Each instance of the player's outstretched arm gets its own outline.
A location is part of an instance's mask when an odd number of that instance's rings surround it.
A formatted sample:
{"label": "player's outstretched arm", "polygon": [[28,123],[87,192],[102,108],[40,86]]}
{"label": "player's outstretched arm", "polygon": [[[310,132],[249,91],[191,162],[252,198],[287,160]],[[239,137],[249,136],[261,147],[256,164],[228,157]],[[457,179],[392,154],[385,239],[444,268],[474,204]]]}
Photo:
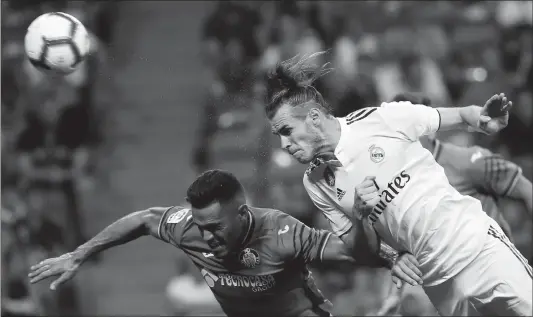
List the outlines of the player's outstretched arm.
{"label": "player's outstretched arm", "polygon": [[48,277],[60,275],[50,286],[53,291],[61,284],[71,279],[75,274],[81,265],[92,255],[107,249],[111,247],[123,244],[149,234],[159,238],[158,233],[158,229],[159,223],[164,213],[169,208],[155,207],[129,214],[111,224],[91,239],[73,251],[62,255],[58,257],[46,259],[31,267],[29,275],[30,283],[36,283]]}
{"label": "player's outstretched arm", "polygon": [[472,132],[479,132],[487,134],[493,134],[498,132],[507,126],[509,117],[509,111],[512,106],[512,102],[507,100],[506,95],[502,93],[493,96],[488,100],[483,107],[475,106],[471,106],[456,108],[437,108],[440,115],[440,123],[439,130],[449,130],[466,128]]}

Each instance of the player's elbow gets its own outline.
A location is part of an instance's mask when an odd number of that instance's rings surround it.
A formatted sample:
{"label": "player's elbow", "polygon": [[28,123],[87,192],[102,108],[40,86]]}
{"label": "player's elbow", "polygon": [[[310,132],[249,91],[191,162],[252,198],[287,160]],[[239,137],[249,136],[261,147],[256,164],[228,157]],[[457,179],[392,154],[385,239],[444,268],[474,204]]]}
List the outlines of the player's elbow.
{"label": "player's elbow", "polygon": [[331,235],[326,244],[323,251],[322,257],[322,261],[338,261],[355,262],[355,260],[352,256],[352,252],[350,248],[338,237],[334,235]]}
{"label": "player's elbow", "polygon": [[132,216],[137,218],[143,230],[144,234],[148,235],[149,234],[157,236],[160,222],[165,212],[168,208],[157,207],[153,207],[144,210],[133,213]]}

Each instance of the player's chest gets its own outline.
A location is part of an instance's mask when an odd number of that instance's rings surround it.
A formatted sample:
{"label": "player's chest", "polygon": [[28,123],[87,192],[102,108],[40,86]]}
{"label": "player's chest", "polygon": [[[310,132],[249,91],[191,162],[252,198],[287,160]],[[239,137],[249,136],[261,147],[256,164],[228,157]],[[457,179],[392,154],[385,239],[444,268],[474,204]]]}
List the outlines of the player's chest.
{"label": "player's chest", "polygon": [[396,150],[394,144],[389,143],[381,146],[374,143],[366,147],[360,146],[361,150],[357,152],[348,159],[331,164],[327,163],[314,173],[313,180],[316,186],[339,208],[344,211],[351,210],[354,202],[355,187],[360,184],[368,177],[374,177],[374,184],[380,192],[389,185],[389,184],[401,170],[402,162],[401,153],[400,157],[397,161],[394,154]]}
{"label": "player's chest", "polygon": [[338,158],[343,168],[350,176],[353,181],[360,183],[368,176],[372,176],[376,177],[392,175],[405,165],[413,144],[402,139],[373,134],[355,140],[348,145],[344,144],[343,148],[338,154]]}
{"label": "player's chest", "polygon": [[215,271],[205,267],[198,266],[203,277],[206,283],[216,295],[224,296],[226,298],[233,297],[239,299],[246,297],[252,297],[277,294],[282,290],[292,289],[302,285],[298,285],[302,280],[303,272],[296,272],[292,270],[283,270],[276,272],[272,272],[264,274],[254,274],[251,272]]}
{"label": "player's chest", "polygon": [[277,290],[290,288],[294,287],[295,277],[298,273],[285,268],[285,263],[272,254],[268,248],[261,248],[261,246],[252,246],[244,249],[233,257],[224,260],[216,257],[206,248],[203,250],[187,250],[187,254],[199,269],[205,281],[215,294],[221,295],[227,297],[232,297],[255,296],[269,294],[274,294]]}

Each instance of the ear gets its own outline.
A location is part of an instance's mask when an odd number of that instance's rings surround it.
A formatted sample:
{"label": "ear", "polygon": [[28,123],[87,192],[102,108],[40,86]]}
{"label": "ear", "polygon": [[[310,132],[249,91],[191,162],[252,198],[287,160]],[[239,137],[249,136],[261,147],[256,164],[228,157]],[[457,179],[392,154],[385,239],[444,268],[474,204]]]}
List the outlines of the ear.
{"label": "ear", "polygon": [[320,122],[322,116],[322,112],[317,108],[311,108],[308,113],[308,116],[312,123],[316,125],[318,125]]}
{"label": "ear", "polygon": [[243,215],[246,213],[247,209],[247,208],[246,204],[242,204],[238,209],[238,214],[242,216]]}

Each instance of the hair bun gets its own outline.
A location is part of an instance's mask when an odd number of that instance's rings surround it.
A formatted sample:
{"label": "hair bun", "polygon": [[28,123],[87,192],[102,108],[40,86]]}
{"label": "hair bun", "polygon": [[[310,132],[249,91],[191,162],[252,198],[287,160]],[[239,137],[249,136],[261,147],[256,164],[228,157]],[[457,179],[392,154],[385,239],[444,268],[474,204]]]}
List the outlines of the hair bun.
{"label": "hair bun", "polygon": [[328,73],[334,69],[328,68],[329,62],[319,67],[309,61],[314,58],[325,54],[329,51],[322,51],[297,59],[301,56],[297,55],[287,60],[281,62],[268,74],[267,83],[267,87],[269,99],[275,96],[280,96],[290,91],[297,89],[309,87],[320,77]]}

